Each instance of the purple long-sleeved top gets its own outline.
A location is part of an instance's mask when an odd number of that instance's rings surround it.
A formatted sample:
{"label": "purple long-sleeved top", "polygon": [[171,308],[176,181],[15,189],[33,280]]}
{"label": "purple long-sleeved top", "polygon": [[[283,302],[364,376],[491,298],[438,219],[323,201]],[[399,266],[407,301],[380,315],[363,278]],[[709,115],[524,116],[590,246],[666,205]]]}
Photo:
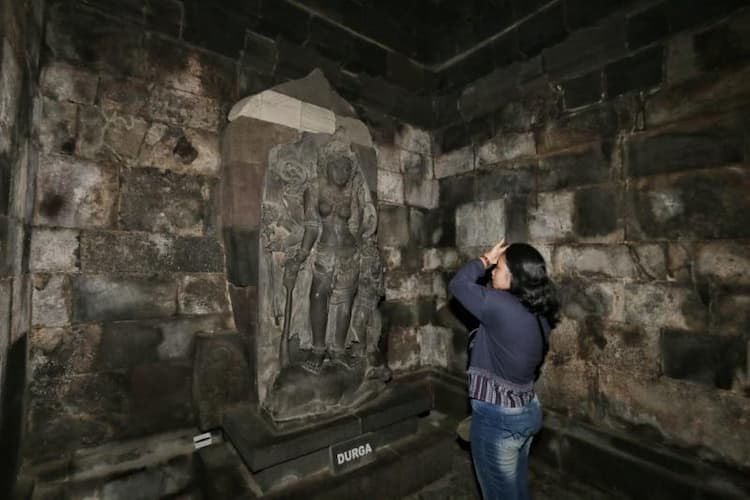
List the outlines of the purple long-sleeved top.
{"label": "purple long-sleeved top", "polygon": [[536,316],[524,307],[517,297],[508,292],[479,285],[477,281],[485,274],[485,268],[480,259],[470,261],[459,270],[449,284],[449,288],[454,297],[481,322],[470,355],[469,370],[470,376],[473,372],[495,380],[498,385],[511,390],[521,391],[532,389],[536,370],[542,360],[543,352],[543,340],[540,333],[539,324],[543,328],[545,337],[549,334],[550,328],[546,319],[541,316],[538,322]]}

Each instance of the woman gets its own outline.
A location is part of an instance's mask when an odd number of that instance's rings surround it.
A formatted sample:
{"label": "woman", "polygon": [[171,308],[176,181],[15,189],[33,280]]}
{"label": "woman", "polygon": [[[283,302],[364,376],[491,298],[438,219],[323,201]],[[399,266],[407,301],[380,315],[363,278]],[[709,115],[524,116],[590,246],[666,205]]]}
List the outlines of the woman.
{"label": "woman", "polygon": [[[533,389],[545,354],[549,332],[554,327],[559,306],[554,285],[548,277],[544,260],[537,250],[526,244],[505,245],[504,239],[485,254],[462,267],[450,283],[450,291],[461,304],[479,320],[480,326],[475,336],[469,362],[469,393],[472,409],[470,440],[473,461],[484,499],[528,499],[528,457],[531,441],[542,425],[541,407]],[[493,265],[491,289],[476,283]]]}

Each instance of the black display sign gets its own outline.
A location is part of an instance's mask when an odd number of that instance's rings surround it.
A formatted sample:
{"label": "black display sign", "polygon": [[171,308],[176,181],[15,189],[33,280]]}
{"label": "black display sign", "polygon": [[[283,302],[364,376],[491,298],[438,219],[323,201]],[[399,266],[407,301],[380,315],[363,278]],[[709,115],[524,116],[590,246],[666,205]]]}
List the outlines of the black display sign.
{"label": "black display sign", "polygon": [[371,432],[357,437],[347,441],[336,444],[330,446],[330,459],[331,469],[334,474],[338,474],[349,471],[373,461],[375,457],[375,449],[373,435]]}

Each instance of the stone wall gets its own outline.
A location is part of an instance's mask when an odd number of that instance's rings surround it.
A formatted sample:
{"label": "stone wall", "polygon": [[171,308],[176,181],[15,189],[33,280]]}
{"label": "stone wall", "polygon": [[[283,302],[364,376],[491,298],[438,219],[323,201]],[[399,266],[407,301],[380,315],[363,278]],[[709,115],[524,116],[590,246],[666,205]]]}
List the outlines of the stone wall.
{"label": "stone wall", "polygon": [[[439,183],[439,207],[430,214],[452,233],[440,251],[473,256],[504,236],[514,241],[527,240],[541,248],[560,287],[564,306],[562,323],[554,333],[540,391],[547,408],[654,445],[664,444],[692,450],[698,457],[747,471],[750,466],[746,435],[750,405],[748,295],[750,260],[749,231],[743,215],[750,209],[749,104],[750,10],[712,18],[718,3],[695,3],[696,12],[676,12],[665,2],[639,6],[642,10],[618,13],[542,52],[540,59],[503,69],[466,87],[454,105],[462,118],[437,135],[435,175]],[[502,103],[496,111],[487,104]],[[456,329],[456,340],[466,330]]]}
{"label": "stone wall", "polygon": [[26,349],[30,325],[31,278],[28,271],[28,256],[26,252],[28,242],[33,179],[36,160],[36,143],[29,140],[32,128],[32,100],[36,92],[43,2],[3,0],[0,4],[0,327],[0,447],[3,451],[0,461],[0,491],[11,491],[15,480],[21,438],[23,399],[26,376]]}
{"label": "stone wall", "polygon": [[[334,72],[333,86],[341,86],[341,75],[348,75],[370,86],[354,103],[380,146],[379,170],[402,187],[385,186],[385,203],[424,212],[437,204],[436,182],[432,177],[429,134],[391,116],[400,98],[411,102],[411,93],[380,80],[376,83],[312,54],[308,49],[248,34],[230,55],[215,39],[199,37],[191,10],[179,8],[169,16],[150,17],[157,3],[133,11],[104,2],[85,1],[70,3],[48,2],[45,29],[45,44],[37,111],[40,153],[28,255],[32,294],[26,453],[28,461],[44,460],[80,448],[196,425],[192,400],[193,354],[196,334],[232,331],[246,320],[247,311],[232,311],[228,290],[221,216],[221,135],[229,108],[237,99],[295,77],[317,65]],[[204,36],[216,36],[220,31],[212,24],[202,27]],[[282,53],[290,47],[305,53]]]}
{"label": "stone wall", "polygon": [[28,399],[25,454],[30,461],[63,456],[68,450],[196,425],[192,396],[193,357],[196,334],[235,330],[229,302],[219,222],[220,129],[230,97],[237,92],[235,67],[230,63],[172,40],[147,33],[117,19],[51,2],[48,6],[38,105],[40,153],[29,252],[30,269],[33,274]]}

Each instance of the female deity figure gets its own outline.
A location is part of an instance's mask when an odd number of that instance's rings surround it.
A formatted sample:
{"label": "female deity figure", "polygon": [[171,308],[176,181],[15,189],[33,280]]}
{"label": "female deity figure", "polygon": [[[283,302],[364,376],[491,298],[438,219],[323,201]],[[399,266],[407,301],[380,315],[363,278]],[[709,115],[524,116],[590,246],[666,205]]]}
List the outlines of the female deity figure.
{"label": "female deity figure", "polygon": [[284,284],[289,291],[294,287],[300,267],[311,255],[312,261],[312,279],[309,298],[310,321],[312,333],[312,347],[301,367],[318,374],[326,358],[350,368],[351,360],[346,351],[353,301],[357,290],[359,271],[359,252],[363,212],[355,183],[357,177],[356,160],[348,145],[338,140],[332,140],[319,152],[317,165],[318,173],[317,179],[309,184],[303,194],[304,214],[304,232],[300,246],[285,263]]}

